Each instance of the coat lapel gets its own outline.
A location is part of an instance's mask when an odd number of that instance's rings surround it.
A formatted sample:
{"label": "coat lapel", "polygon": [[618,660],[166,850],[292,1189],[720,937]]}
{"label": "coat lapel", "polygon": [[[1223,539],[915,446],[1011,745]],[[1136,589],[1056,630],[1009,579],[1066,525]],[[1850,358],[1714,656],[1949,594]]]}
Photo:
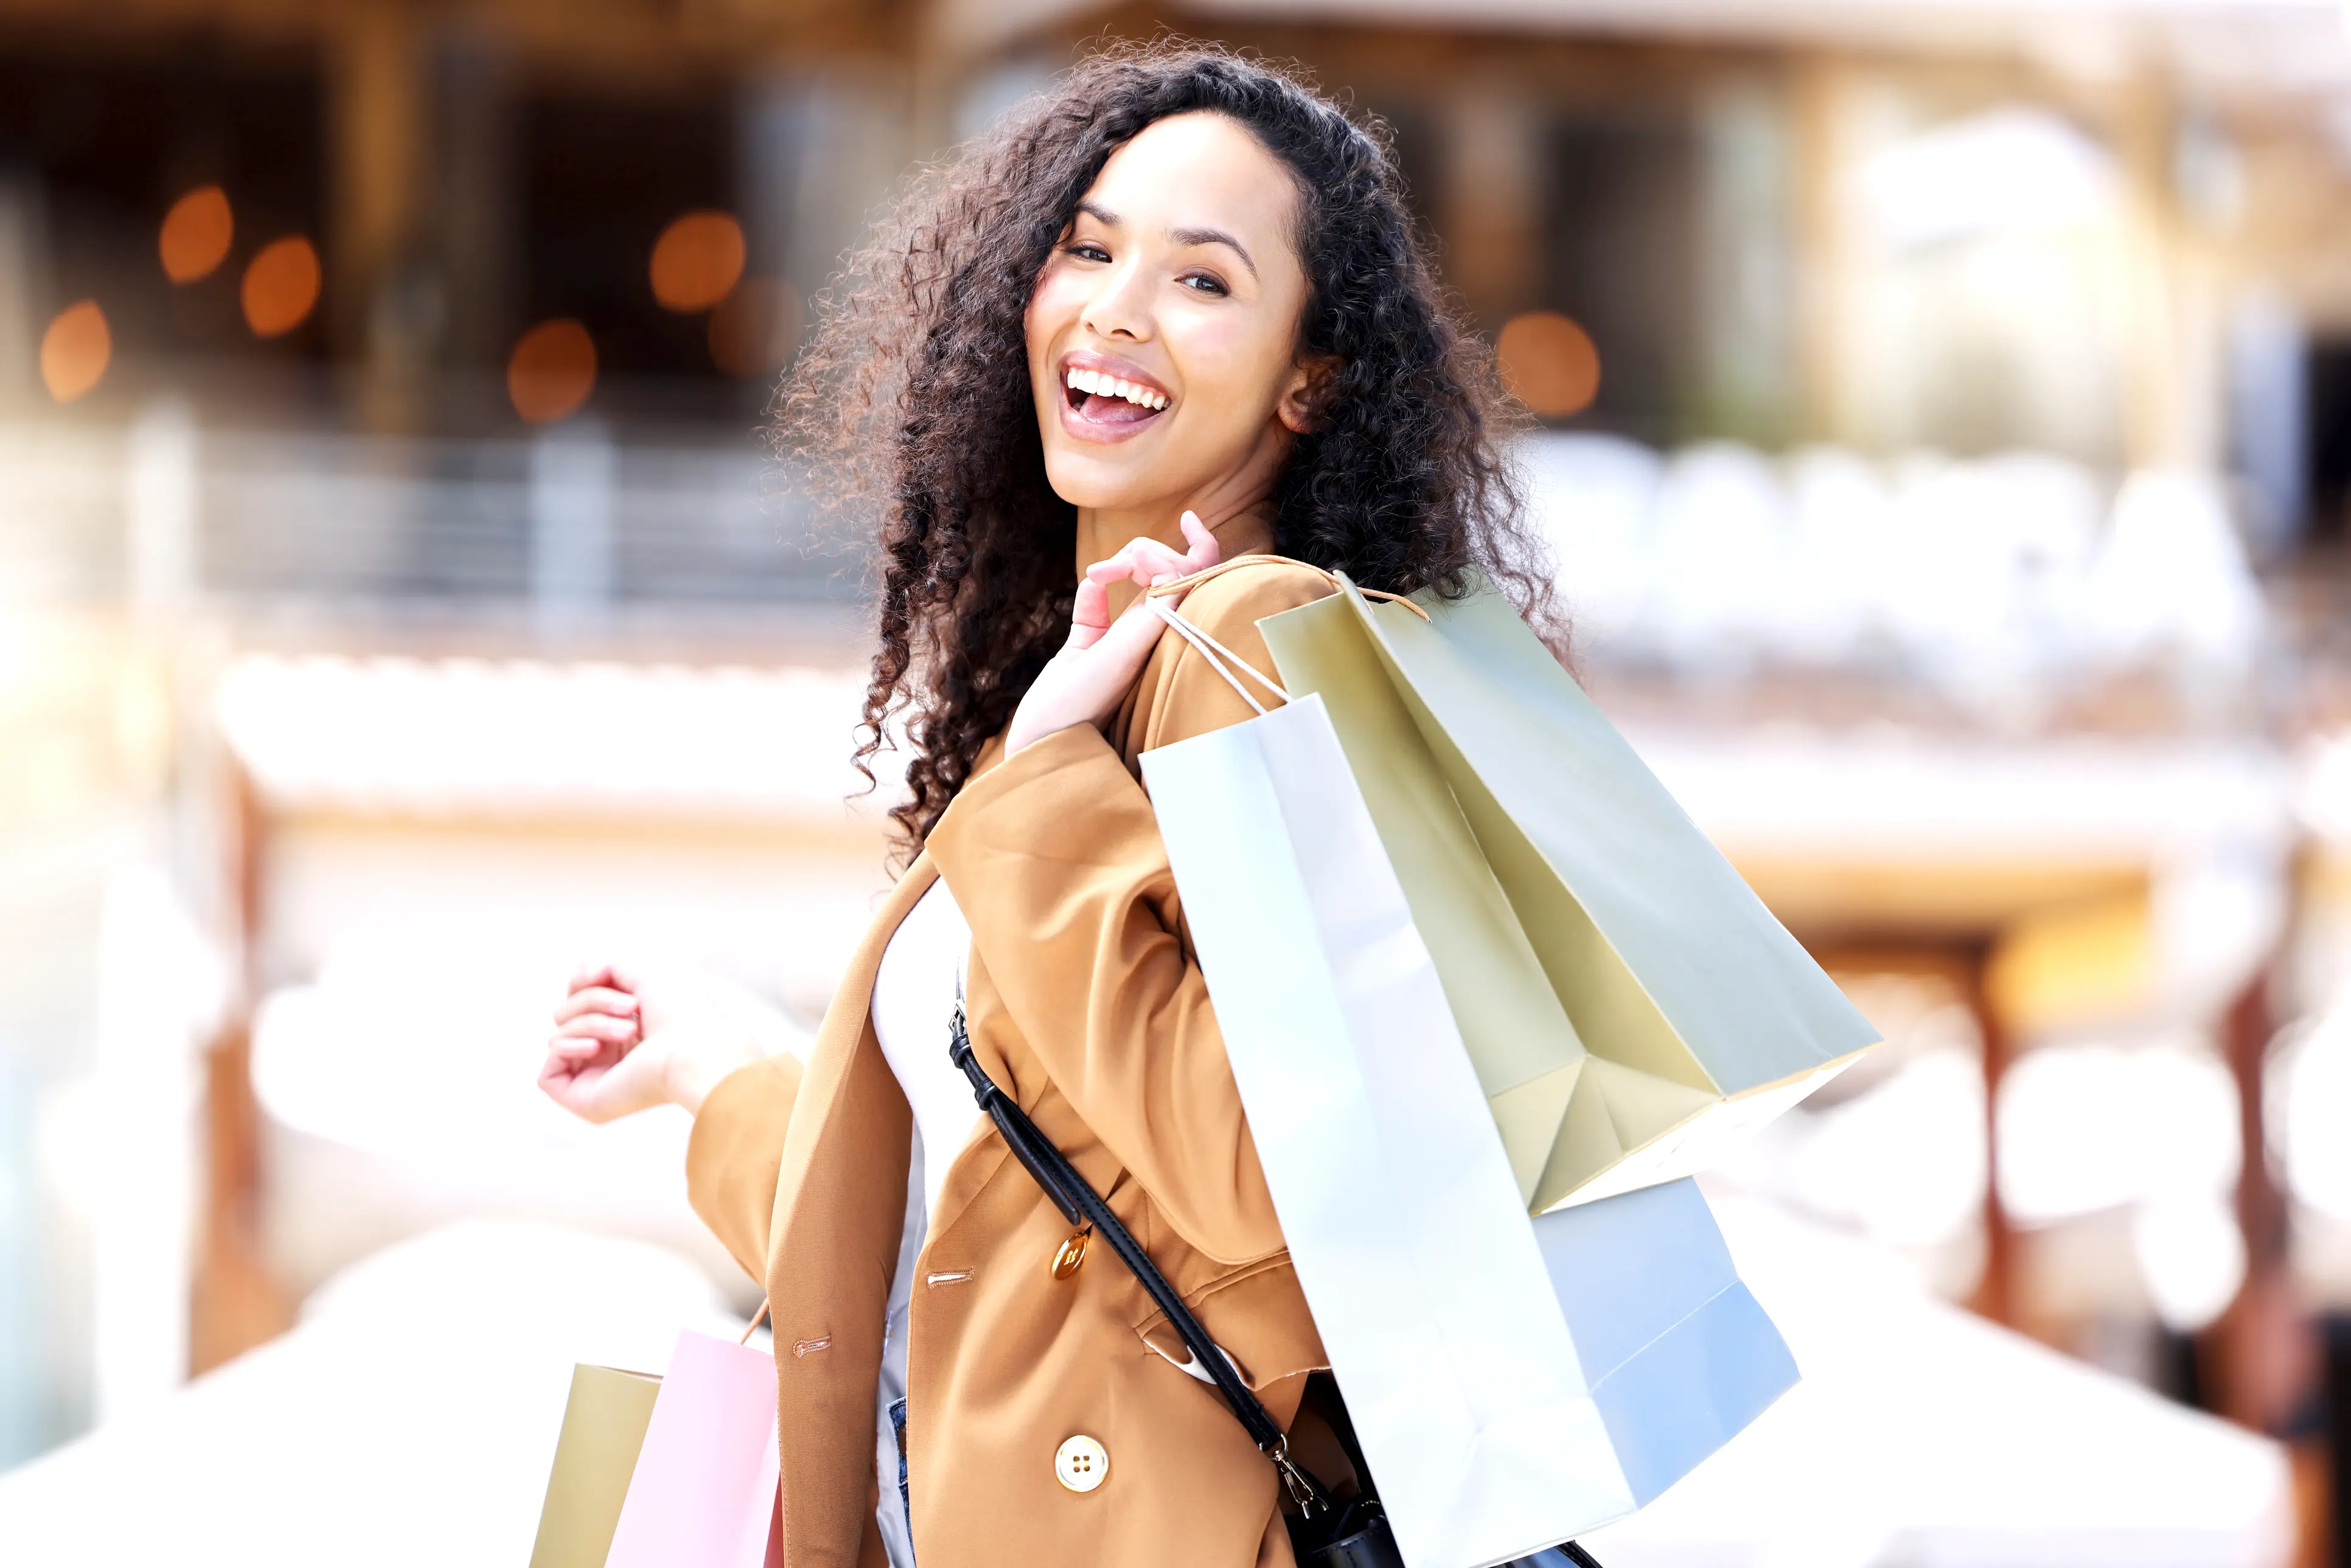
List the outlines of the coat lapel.
{"label": "coat lapel", "polygon": [[785,1139],[771,1229],[768,1281],[778,1364],[783,1558],[796,1568],[854,1568],[872,1521],[875,1396],[889,1292],[901,1239],[911,1156],[911,1113],[905,1097],[879,1047],[870,1019],[870,998],[883,953],[898,925],[938,874],[927,857],[918,857],[885,900],[846,973],[818,1035]]}

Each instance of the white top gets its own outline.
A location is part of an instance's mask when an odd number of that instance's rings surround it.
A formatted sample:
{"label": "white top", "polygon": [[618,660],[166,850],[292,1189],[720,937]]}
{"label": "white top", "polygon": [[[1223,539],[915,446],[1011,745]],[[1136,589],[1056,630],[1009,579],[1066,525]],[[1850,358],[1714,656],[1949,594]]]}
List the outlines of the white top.
{"label": "white top", "polygon": [[902,1463],[893,1407],[905,1399],[907,1322],[915,1263],[947,1169],[982,1118],[968,1082],[948,1058],[950,1025],[971,940],[968,927],[942,877],[909,910],[884,949],[871,1002],[871,1016],[880,1046],[911,1106],[914,1122],[905,1218],[886,1316],[884,1351],[876,1393],[877,1522],[892,1568],[915,1568],[909,1527],[899,1482]]}
{"label": "white top", "polygon": [[872,1019],[881,1048],[912,1107],[915,1130],[925,1152],[925,1210],[935,1212],[946,1169],[971,1136],[980,1114],[969,1082],[948,1057],[950,1021],[972,936],[943,877],[919,898],[890,939],[879,966],[871,1005]]}

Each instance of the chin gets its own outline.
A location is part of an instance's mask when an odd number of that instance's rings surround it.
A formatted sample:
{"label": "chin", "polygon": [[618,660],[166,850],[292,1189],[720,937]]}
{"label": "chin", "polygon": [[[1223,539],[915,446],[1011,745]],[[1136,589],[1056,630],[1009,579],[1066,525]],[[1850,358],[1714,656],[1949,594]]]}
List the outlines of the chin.
{"label": "chin", "polygon": [[1141,482],[1143,476],[1112,464],[1049,452],[1045,457],[1049,485],[1059,497],[1075,507],[1105,510],[1129,509],[1147,505],[1165,491],[1166,486]]}

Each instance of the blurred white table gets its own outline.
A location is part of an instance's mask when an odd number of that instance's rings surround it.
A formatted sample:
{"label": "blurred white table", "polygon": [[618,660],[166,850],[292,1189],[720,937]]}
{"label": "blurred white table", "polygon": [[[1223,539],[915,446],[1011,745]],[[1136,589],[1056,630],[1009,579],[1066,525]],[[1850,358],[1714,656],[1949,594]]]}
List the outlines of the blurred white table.
{"label": "blurred white table", "polygon": [[518,1568],[528,1563],[549,1468],[575,1361],[660,1371],[680,1327],[733,1335],[742,1330],[695,1264],[657,1247],[518,1221],[475,1220],[392,1247],[349,1270],[314,1298],[300,1327],[164,1400],[0,1479],[0,1563],[29,1568],[161,1564],[230,1568]]}
{"label": "blurred white table", "polygon": [[[513,1221],[471,1221],[388,1249],[322,1291],[300,1328],[154,1407],[0,1479],[0,1563],[57,1568],[147,1563],[248,1567],[515,1568],[527,1562],[573,1362],[659,1368],[678,1327],[736,1329],[698,1269],[660,1249]],[[1607,1568],[2265,1568],[2284,1562],[2290,1511],[2286,1468],[2278,1448],[2067,1360],[1931,1299],[1898,1263],[1743,1197],[1719,1203],[1743,1273],[1790,1338],[1807,1381],[1644,1514],[1586,1538]]]}
{"label": "blurred white table", "polygon": [[1585,1543],[1608,1568],[2275,1568],[2290,1560],[2293,1523],[2289,1471],[2280,1446],[2066,1357],[1943,1301],[1924,1290],[1907,1263],[1751,1197],[1716,1194],[1712,1198],[1741,1273],[1790,1343],[1804,1380],[1746,1431],[1639,1515],[1586,1536]]}

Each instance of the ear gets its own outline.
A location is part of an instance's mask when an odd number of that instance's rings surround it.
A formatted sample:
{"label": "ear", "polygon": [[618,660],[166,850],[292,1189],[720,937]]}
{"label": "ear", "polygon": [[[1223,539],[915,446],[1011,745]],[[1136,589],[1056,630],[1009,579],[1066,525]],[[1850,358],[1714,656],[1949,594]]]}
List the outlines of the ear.
{"label": "ear", "polygon": [[1330,386],[1342,361],[1332,356],[1301,357],[1294,366],[1275,413],[1282,424],[1294,434],[1306,434],[1319,429],[1324,422]]}

